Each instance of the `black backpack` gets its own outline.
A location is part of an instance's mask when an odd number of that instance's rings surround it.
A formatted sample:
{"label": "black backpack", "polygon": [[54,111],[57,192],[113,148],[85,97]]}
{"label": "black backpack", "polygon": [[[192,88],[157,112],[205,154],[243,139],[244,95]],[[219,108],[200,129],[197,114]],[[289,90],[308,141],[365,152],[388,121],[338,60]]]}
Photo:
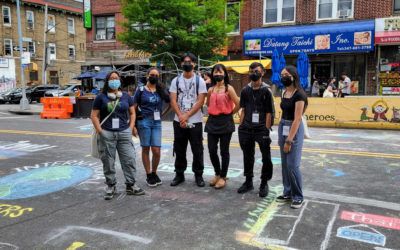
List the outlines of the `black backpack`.
{"label": "black backpack", "polygon": [[137,104],[138,104],[135,110],[136,114],[136,121],[141,120],[143,120],[143,114],[142,114],[140,106],[142,94],[144,89],[144,86],[143,86],[139,88],[140,92],[139,93]]}

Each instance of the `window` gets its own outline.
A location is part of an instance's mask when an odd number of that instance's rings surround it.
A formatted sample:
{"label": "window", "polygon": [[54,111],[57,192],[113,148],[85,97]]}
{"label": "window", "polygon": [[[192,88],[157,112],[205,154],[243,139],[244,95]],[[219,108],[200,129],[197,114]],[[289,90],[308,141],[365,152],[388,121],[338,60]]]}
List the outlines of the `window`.
{"label": "window", "polygon": [[11,24],[11,14],[10,7],[6,6],[2,6],[3,22],[4,25],[10,26]]}
{"label": "window", "polygon": [[115,23],[114,16],[109,16],[107,17],[96,17],[96,40],[114,40],[115,38]]}
{"label": "window", "polygon": [[264,23],[271,23],[290,22],[294,22],[295,20],[295,5],[296,1],[294,0],[264,0]]}
{"label": "window", "polygon": [[49,58],[51,60],[56,60],[56,44],[53,43],[49,43],[49,50],[48,48]]}
{"label": "window", "polygon": [[343,17],[352,17],[353,15],[353,0],[319,0],[318,3],[317,11],[317,15],[318,19],[333,19]]}
{"label": "window", "polygon": [[[226,5],[226,11],[225,15],[226,23],[228,23],[230,25],[234,24],[235,25],[234,30],[233,30],[229,33],[240,33],[240,2],[228,2]],[[233,20],[237,18],[239,19],[237,20]]]}
{"label": "window", "polygon": [[55,16],[53,15],[48,15],[48,21],[47,28],[49,32],[55,33]]}
{"label": "window", "polygon": [[75,49],[74,45],[70,45],[68,46],[69,50],[69,59],[71,60],[75,60]]}
{"label": "window", "polygon": [[28,43],[28,50],[31,54],[31,56],[34,56],[35,52],[36,52],[35,47],[35,42],[33,41],[29,42]]}
{"label": "window", "polygon": [[34,15],[33,11],[26,11],[26,17],[27,25],[27,29],[34,29]]}
{"label": "window", "polygon": [[394,13],[396,14],[400,14],[400,0],[394,0]]}
{"label": "window", "polygon": [[4,55],[7,56],[11,56],[13,55],[12,40],[13,39],[4,39]]}
{"label": "window", "polygon": [[72,18],[68,18],[68,33],[73,34],[75,33],[74,24],[74,19]]}

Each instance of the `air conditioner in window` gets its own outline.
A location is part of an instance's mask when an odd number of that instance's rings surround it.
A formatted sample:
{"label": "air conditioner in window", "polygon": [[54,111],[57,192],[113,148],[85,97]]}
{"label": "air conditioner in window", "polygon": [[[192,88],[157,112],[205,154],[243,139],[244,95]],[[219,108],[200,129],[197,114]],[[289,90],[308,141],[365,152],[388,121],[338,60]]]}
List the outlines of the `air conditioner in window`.
{"label": "air conditioner in window", "polygon": [[338,13],[338,17],[346,17],[350,16],[351,13],[349,12],[352,10],[346,9],[342,10],[339,10]]}
{"label": "air conditioner in window", "polygon": [[96,40],[105,40],[105,35],[103,34],[96,34]]}

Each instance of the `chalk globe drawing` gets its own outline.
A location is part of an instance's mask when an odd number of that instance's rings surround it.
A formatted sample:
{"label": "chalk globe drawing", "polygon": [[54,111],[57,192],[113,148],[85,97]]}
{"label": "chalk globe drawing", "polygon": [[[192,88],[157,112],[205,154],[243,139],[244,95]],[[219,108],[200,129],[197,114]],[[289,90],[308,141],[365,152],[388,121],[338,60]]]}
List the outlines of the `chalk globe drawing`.
{"label": "chalk globe drawing", "polygon": [[42,168],[16,173],[0,178],[0,199],[5,200],[11,200],[27,198],[43,195],[59,191],[79,183],[89,178],[93,174],[93,170],[89,168],[80,166],[54,166],[50,167]]}

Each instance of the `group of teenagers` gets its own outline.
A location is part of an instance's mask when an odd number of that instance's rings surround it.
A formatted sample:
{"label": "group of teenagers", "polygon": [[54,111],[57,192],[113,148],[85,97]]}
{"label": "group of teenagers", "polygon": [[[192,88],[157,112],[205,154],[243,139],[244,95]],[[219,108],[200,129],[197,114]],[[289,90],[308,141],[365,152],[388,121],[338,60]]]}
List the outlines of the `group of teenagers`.
{"label": "group of teenagers", "polygon": [[[186,154],[188,142],[190,144],[193,156],[192,169],[196,185],[200,187],[206,186],[203,177],[204,166],[203,143],[203,105],[207,99],[208,117],[204,130],[207,134],[209,155],[216,174],[209,182],[210,186],[220,189],[226,186],[230,157],[229,146],[235,127],[233,115],[240,110],[240,124],[238,128],[239,141],[243,156],[245,182],[236,191],[242,194],[253,190],[253,171],[255,160],[255,143],[258,143],[262,156],[261,181],[259,189],[259,197],[266,197],[269,191],[268,184],[274,174],[270,148],[271,142],[270,133],[273,122],[274,102],[270,86],[262,81],[265,69],[261,63],[252,63],[249,67],[249,83],[241,91],[240,100],[231,84],[225,65],[217,64],[211,70],[211,87],[207,89],[204,79],[194,72],[197,59],[192,53],[185,53],[181,57],[182,74],[173,79],[168,92],[160,80],[160,70],[154,67],[149,69],[146,76],[147,83],[137,89],[133,97],[121,90],[120,74],[115,70],[107,75],[103,89],[96,97],[94,101],[91,116],[92,123],[99,134],[98,147],[106,181],[104,199],[111,200],[116,192],[116,182],[115,160],[117,151],[125,179],[127,195],[141,195],[146,192],[136,184],[136,172],[135,149],[132,136],[139,137],[142,150],[142,162],[147,175],[146,181],[148,186],[153,187],[163,184],[156,172],[160,161],[162,131],[161,118],[172,109],[176,112],[173,123],[174,135],[173,151],[175,156],[175,176],[170,185],[177,186],[185,181],[184,173],[188,165]],[[290,65],[281,71],[281,80],[285,87],[280,105],[282,114],[278,129],[278,143],[280,147],[284,193],[276,198],[279,202],[291,202],[291,208],[300,208],[303,204],[302,181],[300,165],[304,133],[304,128],[301,119],[307,107],[307,97],[299,82],[299,78],[296,67]],[[169,103],[168,108],[162,111],[163,102]],[[218,145],[220,150],[221,160],[218,155]],[[152,153],[152,158],[150,163],[150,149]]]}

